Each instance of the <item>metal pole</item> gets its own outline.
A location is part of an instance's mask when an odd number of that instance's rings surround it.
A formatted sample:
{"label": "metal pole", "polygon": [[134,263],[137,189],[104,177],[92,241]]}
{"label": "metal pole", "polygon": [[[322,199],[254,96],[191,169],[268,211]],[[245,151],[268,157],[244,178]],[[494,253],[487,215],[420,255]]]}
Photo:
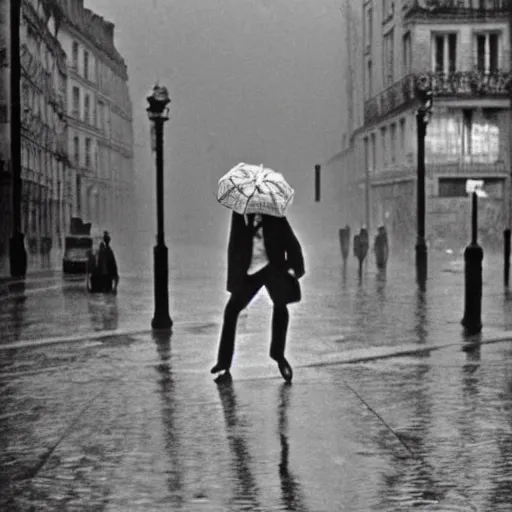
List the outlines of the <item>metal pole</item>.
{"label": "metal pole", "polygon": [[164,122],[161,118],[155,120],[156,150],[156,181],[157,203],[157,245],[164,245],[164,206],[163,189],[164,185],[163,174],[163,126]]}
{"label": "metal pole", "polygon": [[164,201],[163,190],[164,186],[163,171],[163,131],[164,119],[158,117],[154,119],[155,126],[156,146],[156,169],[157,215],[157,243],[154,249],[154,289],[155,309],[152,324],[152,329],[170,329],[173,324],[169,314],[168,283],[168,251],[164,241]]}
{"label": "metal pole", "polygon": [[20,30],[21,0],[10,0],[10,25],[11,29],[10,40],[10,101],[11,105],[10,128],[11,172],[12,176],[12,234],[9,247],[10,254],[10,272],[12,277],[25,278],[27,265],[27,257],[24,242],[24,237],[21,231],[21,202],[22,192],[21,169],[21,109],[20,86],[21,71],[20,52]]}
{"label": "metal pole", "polygon": [[420,109],[416,115],[417,125],[417,222],[416,262],[417,278],[417,282],[424,287],[427,277],[427,250],[425,236],[425,144],[426,128],[425,113]]}

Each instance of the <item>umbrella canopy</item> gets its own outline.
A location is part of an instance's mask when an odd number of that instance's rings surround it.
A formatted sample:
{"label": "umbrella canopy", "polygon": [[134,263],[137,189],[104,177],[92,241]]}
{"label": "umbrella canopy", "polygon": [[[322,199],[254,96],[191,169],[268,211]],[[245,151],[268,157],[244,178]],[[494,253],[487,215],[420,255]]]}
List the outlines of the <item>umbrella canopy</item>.
{"label": "umbrella canopy", "polygon": [[294,190],[286,181],[281,173],[268,168],[243,163],[239,163],[219,180],[217,198],[220,204],[240,214],[264,214],[279,217],[285,216],[288,206],[293,202]]}

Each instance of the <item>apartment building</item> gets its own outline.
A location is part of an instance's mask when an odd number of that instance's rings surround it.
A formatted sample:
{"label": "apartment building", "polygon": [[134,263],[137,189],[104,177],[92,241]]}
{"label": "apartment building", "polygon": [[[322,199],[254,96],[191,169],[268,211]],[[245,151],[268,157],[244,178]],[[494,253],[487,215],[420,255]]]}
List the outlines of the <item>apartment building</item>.
{"label": "apartment building", "polygon": [[[21,170],[21,229],[24,234],[29,268],[39,268],[51,266],[50,259],[62,245],[62,238],[68,222],[72,198],[65,186],[68,167],[67,150],[65,140],[66,129],[65,114],[65,94],[67,78],[66,56],[56,37],[58,25],[62,12],[58,5],[47,1],[21,0],[20,11],[20,72],[21,130],[19,143]],[[10,85],[11,62],[6,56],[2,68],[2,109],[1,121],[2,141],[0,149],[0,159],[2,163],[2,194],[0,241],[0,275],[9,273],[8,257],[9,241],[12,231],[13,214],[11,149],[10,124],[12,119]],[[6,38],[2,43],[2,47],[8,47],[11,27],[9,21],[11,2],[2,0],[0,4],[2,36]]]}
{"label": "apartment building", "polygon": [[83,0],[69,0],[64,2],[65,16],[59,32],[59,40],[68,56],[68,148],[72,163],[73,213],[92,223],[98,230],[107,229],[118,232],[129,227],[133,207],[133,146],[132,107],[129,94],[127,66],[114,45],[114,25],[83,6]]}
{"label": "apartment building", "polygon": [[[373,230],[384,224],[396,246],[413,247],[416,227],[416,175],[417,143],[416,136],[417,86],[429,85],[434,92],[434,111],[427,128],[426,148],[427,236],[430,243],[442,247],[459,248],[469,241],[469,204],[465,183],[469,179],[483,180],[488,197],[480,201],[480,224],[483,243],[489,246],[500,242],[502,230],[509,224],[510,150],[510,61],[509,6],[506,0],[360,0],[359,28],[349,43],[357,55],[354,59],[357,70],[351,73],[353,90],[364,91],[362,122],[351,131],[348,152],[352,152],[350,181],[353,188],[359,190],[359,201],[365,204],[364,221]],[[340,168],[348,168],[340,153]],[[361,106],[347,95],[346,102]]]}

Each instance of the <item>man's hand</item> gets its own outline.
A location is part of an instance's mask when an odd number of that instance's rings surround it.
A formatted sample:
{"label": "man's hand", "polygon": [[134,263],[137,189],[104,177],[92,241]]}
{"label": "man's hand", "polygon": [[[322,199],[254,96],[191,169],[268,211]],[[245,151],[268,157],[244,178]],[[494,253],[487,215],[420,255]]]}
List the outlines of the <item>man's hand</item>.
{"label": "man's hand", "polygon": [[304,272],[300,273],[297,273],[294,269],[290,268],[287,271],[289,274],[298,279],[302,278],[304,274]]}

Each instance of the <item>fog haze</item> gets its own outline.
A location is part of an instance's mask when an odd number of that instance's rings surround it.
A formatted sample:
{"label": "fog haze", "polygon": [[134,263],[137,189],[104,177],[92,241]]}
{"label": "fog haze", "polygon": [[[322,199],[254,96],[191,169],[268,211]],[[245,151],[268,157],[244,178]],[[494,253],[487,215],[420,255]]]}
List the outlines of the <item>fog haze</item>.
{"label": "fog haze", "polygon": [[[328,160],[340,148],[343,35],[340,0],[180,0],[86,0],[85,5],[115,24],[116,46],[127,62],[134,113],[135,161],[141,243],[153,244],[155,229],[155,173],[154,158],[150,151],[149,124],[146,113],[146,97],[156,81],[168,87],[171,97],[171,119],[165,126],[166,238],[202,244],[225,244],[229,212],[215,201],[217,179],[240,161],[256,164],[262,163],[282,172],[296,191],[296,197],[289,216],[300,234],[302,224],[320,208],[313,201],[313,165]],[[333,228],[338,226],[338,219],[331,219]]]}

